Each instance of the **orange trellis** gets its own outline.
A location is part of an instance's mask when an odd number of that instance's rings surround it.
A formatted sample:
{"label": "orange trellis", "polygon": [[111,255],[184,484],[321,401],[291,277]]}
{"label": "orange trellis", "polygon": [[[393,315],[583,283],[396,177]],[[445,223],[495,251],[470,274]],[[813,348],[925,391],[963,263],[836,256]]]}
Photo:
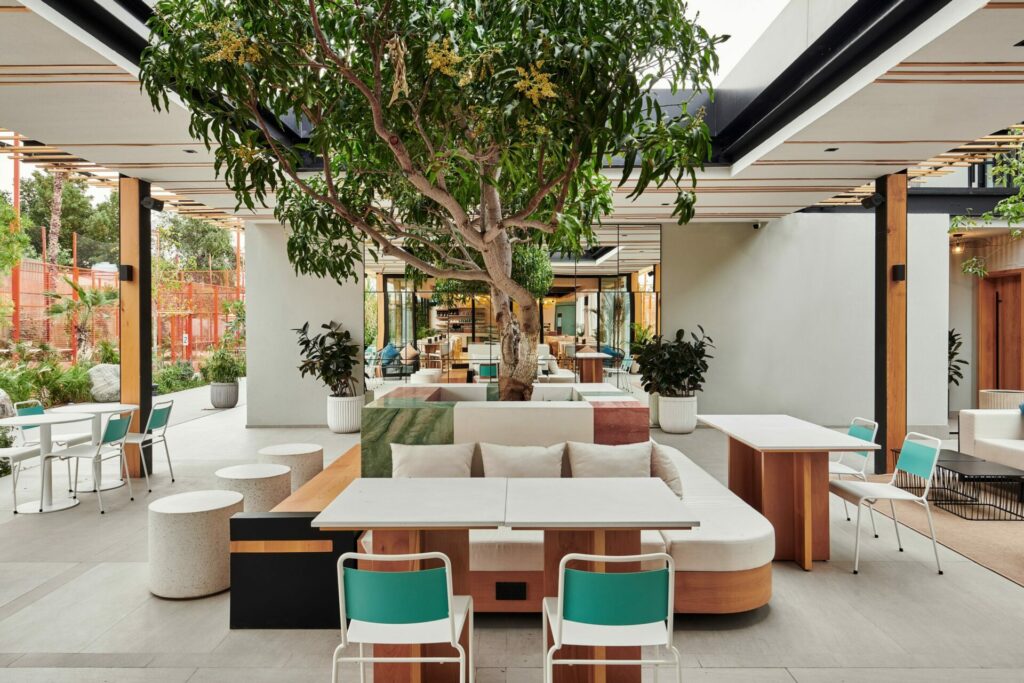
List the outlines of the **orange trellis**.
{"label": "orange trellis", "polygon": [[[235,270],[222,271],[179,271],[171,278],[154,277],[153,316],[154,355],[165,360],[190,360],[224,338],[233,317],[222,310],[223,303],[244,299],[244,282],[236,277]],[[73,291],[64,278],[77,282],[84,288],[117,288],[118,273],[108,270],[95,270],[82,267],[52,266],[35,259],[23,259],[20,266],[20,285],[17,304],[13,305],[11,275],[0,277],[0,301],[5,307],[0,318],[0,336],[7,340],[50,344],[69,360],[77,360],[76,342],[64,319],[49,316],[46,311],[51,302],[45,295],[48,290],[71,296]],[[118,343],[119,313],[117,304],[103,307],[94,314],[89,331],[92,346],[103,340]],[[20,322],[20,338],[14,339],[14,314]]]}

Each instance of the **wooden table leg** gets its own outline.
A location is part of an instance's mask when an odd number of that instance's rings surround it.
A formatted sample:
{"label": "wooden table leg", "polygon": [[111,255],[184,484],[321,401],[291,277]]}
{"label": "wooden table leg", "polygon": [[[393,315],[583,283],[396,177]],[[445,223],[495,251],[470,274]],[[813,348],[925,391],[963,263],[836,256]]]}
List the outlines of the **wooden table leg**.
{"label": "wooden table leg", "polygon": [[[640,554],[640,530],[545,530],[545,560],[544,595],[550,597],[557,596],[559,579],[558,570],[562,557],[571,552],[616,555]],[[640,666],[621,666],[556,666],[554,670],[554,681],[558,683],[638,683],[642,679]],[[619,648],[609,651],[604,648],[596,648],[576,646],[565,646],[556,654],[556,659],[585,659],[594,658],[625,659],[638,659],[641,654],[641,648]],[[609,563],[604,567],[592,567],[588,569],[600,571],[636,571],[640,568],[632,564]],[[546,640],[550,648],[552,641],[549,634]]]}
{"label": "wooden table leg", "polygon": [[811,460],[808,453],[797,453],[793,460],[794,474],[794,561],[806,571],[811,571],[813,560],[813,534],[812,479]]}
{"label": "wooden table leg", "polygon": [[760,476],[760,461],[759,454],[745,444],[730,437],[728,444],[728,485],[730,490],[750,505],[758,507]]}
{"label": "wooden table leg", "polygon": [[811,570],[813,561],[829,560],[830,554],[828,503],[828,454],[824,452],[797,452],[787,453],[759,453],[760,469],[759,501],[749,501],[774,525],[776,537],[776,560],[792,560],[806,570]]}
{"label": "wooden table leg", "polygon": [[[434,551],[446,553],[452,563],[453,592],[457,595],[469,595],[469,553],[468,530],[427,531],[407,530],[373,530],[373,552],[384,554],[403,554]],[[374,668],[374,680],[392,683],[455,683],[458,679],[458,664],[395,664],[375,663]],[[448,645],[431,644],[427,645],[374,645],[374,655],[388,657],[425,656],[438,656],[449,657],[458,654]],[[369,568],[374,570],[407,571],[421,568],[412,562],[406,563],[388,562]],[[468,624],[461,640],[463,647],[468,649]]]}

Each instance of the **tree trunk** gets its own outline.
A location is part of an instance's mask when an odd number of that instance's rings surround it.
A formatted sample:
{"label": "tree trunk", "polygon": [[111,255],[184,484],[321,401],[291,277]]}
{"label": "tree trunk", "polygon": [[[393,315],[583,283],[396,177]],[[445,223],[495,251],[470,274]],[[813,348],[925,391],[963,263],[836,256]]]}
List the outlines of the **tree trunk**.
{"label": "tree trunk", "polygon": [[534,380],[536,380],[538,365],[537,345],[539,340],[539,329],[536,306],[521,306],[522,321],[512,309],[512,302],[508,295],[495,289],[492,295],[500,338],[501,354],[501,362],[499,368],[499,401],[531,401]]}
{"label": "tree trunk", "polygon": [[48,231],[47,260],[51,265],[56,266],[59,260],[62,206],[63,200],[63,191],[66,178],[66,171],[56,170],[52,172],[53,178],[53,189],[51,207],[50,225]]}

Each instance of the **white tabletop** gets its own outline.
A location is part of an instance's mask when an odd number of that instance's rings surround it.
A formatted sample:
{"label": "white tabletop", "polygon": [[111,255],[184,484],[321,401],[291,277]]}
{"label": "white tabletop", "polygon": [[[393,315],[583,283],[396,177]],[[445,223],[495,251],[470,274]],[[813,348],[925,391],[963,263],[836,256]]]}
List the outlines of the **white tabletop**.
{"label": "white tabletop", "polygon": [[790,452],[813,451],[861,451],[878,449],[879,445],[787,415],[698,415],[698,421],[714,428],[758,451],[766,452],[775,451]]}
{"label": "white tabletop", "polygon": [[354,481],[312,521],[312,527],[347,529],[424,529],[439,528],[462,529],[496,528],[502,525],[505,516],[506,478],[361,478]]}
{"label": "white tabletop", "polygon": [[609,354],[599,352],[577,352],[575,357],[579,359],[608,359],[613,357]]}
{"label": "white tabletop", "polygon": [[84,413],[62,412],[47,412],[43,414],[25,415],[11,417],[0,419],[0,427],[32,427],[40,425],[45,425],[62,424],[75,422],[92,420],[92,415]]}
{"label": "white tabletop", "polygon": [[505,520],[505,524],[514,529],[667,529],[694,528],[699,526],[699,517],[674,495],[660,478],[517,478],[508,480]]}
{"label": "white tabletop", "polygon": [[63,413],[70,412],[96,414],[122,413],[137,410],[139,406],[134,404],[130,404],[114,402],[91,402],[93,403],[70,404],[50,409],[48,412],[59,412]]}

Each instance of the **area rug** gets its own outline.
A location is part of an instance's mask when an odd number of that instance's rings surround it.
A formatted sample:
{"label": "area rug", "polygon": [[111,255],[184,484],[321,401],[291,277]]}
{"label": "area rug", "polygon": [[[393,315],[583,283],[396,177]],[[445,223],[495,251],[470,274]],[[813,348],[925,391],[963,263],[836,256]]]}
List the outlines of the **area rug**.
{"label": "area rug", "polygon": [[[937,541],[952,550],[1024,587],[1024,521],[973,521],[963,519],[931,504]],[[907,502],[896,502],[898,521],[926,536],[929,535],[927,519],[923,508],[919,505]],[[890,517],[887,503],[881,502],[876,507],[876,511]],[[876,481],[890,481],[887,476],[869,477]]]}

